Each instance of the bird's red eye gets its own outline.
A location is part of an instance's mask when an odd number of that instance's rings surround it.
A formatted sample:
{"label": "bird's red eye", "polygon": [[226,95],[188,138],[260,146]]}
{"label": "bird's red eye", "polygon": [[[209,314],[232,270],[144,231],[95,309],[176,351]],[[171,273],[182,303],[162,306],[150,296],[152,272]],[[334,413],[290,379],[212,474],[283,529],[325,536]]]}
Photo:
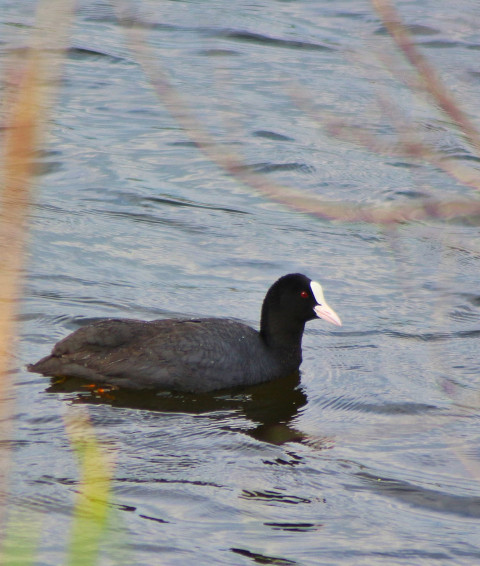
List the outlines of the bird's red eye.
{"label": "bird's red eye", "polygon": [[308,298],[309,296],[308,292],[304,290],[302,292],[301,290],[300,296],[303,298]]}

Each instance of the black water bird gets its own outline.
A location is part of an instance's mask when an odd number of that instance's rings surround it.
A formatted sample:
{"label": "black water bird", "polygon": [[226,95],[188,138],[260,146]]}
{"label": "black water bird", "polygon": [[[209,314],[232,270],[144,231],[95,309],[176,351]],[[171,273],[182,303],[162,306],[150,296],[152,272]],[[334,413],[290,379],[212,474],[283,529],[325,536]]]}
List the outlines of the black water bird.
{"label": "black water bird", "polygon": [[319,317],[340,327],[341,319],[325,301],[321,285],[298,273],[283,276],[270,287],[263,301],[259,331],[237,321],[226,318],[171,319],[147,321],[128,319],[104,319],[80,328],[56,344],[51,354],[27,367],[30,371],[53,377],[75,377],[85,379],[99,385],[106,384],[116,387],[135,389],[164,389],[178,391],[203,392],[239,386],[251,385],[285,377],[298,370],[302,360],[301,342],[306,322]]}

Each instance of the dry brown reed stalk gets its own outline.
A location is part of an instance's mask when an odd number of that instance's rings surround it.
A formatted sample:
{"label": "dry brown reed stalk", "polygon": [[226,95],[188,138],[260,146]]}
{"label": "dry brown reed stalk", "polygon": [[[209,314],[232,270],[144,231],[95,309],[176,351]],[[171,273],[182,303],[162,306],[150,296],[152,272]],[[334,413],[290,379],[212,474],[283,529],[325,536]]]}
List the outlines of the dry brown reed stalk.
{"label": "dry brown reed stalk", "polygon": [[[419,51],[414,44],[393,4],[388,0],[371,0],[373,6],[395,44],[416,73],[416,83],[453,123],[469,142],[476,156],[480,158],[480,134],[466,114],[462,109],[460,104],[442,82],[436,71]],[[427,155],[427,160],[453,176],[463,183],[480,190],[480,172],[467,166],[462,166],[452,160],[443,159],[436,152],[429,149],[420,148],[419,156]],[[435,324],[437,328],[445,325],[445,311],[439,303],[435,311]],[[463,454],[462,460],[466,467],[477,470],[476,477],[480,477],[478,464],[471,461]],[[443,260],[446,264],[441,271],[445,274],[451,273],[453,259],[445,254]],[[470,399],[470,408],[478,407],[479,398],[477,394]],[[390,67],[397,79],[402,81],[402,75],[396,71],[396,67]],[[456,400],[452,397],[453,402],[461,406]],[[433,356],[431,363],[435,363]]]}
{"label": "dry brown reed stalk", "polygon": [[[416,124],[405,116],[391,97],[387,97],[378,90],[376,94],[376,102],[383,115],[387,118],[397,135],[397,143],[388,142],[364,128],[333,116],[324,115],[320,116],[312,103],[314,98],[308,90],[292,83],[289,94],[299,107],[333,137],[361,146],[374,153],[407,158],[428,163],[447,174],[464,185],[480,190],[480,171],[447,156],[436,149],[427,142]],[[369,56],[378,59],[386,70],[400,83],[405,84],[414,96],[423,96],[427,101],[441,112],[447,121],[457,128],[459,134],[465,137],[476,155],[480,157],[480,134],[453,95],[442,82],[435,70],[415,46],[409,33],[392,4],[387,0],[371,0],[394,46],[397,50],[394,55],[403,55],[409,66],[407,70],[401,64],[398,57],[390,57],[386,51],[377,49],[369,51]],[[434,217],[448,218],[449,207],[447,202],[438,212],[441,216],[435,216],[438,211],[431,211]],[[471,214],[478,214],[478,201],[470,199],[469,203],[473,207]],[[452,212],[461,211],[452,202]]]}
{"label": "dry brown reed stalk", "polygon": [[[360,146],[374,153],[386,155],[390,157],[400,157],[425,162],[441,170],[462,184],[480,190],[480,171],[471,167],[464,165],[453,159],[447,158],[426,142],[415,124],[408,122],[406,118],[394,104],[392,99],[387,99],[380,93],[376,93],[378,105],[389,119],[390,124],[397,134],[397,143],[388,142],[366,129],[354,124],[350,124],[336,117],[324,115],[320,118],[317,111],[313,109],[307,90],[297,85],[297,88],[290,87],[290,95],[298,107],[332,137]],[[468,216],[478,214],[480,207],[478,201],[465,199],[465,201],[451,202],[442,202],[443,206],[430,209],[433,218],[446,218]],[[416,203],[406,209],[412,213],[412,218],[405,217],[404,220],[423,220],[428,218],[428,209],[423,212],[419,210],[419,215],[415,218],[414,209],[420,205]],[[395,207],[400,212],[398,221],[402,221],[402,207]],[[379,217],[379,223],[392,224],[396,222],[394,217],[390,222],[382,222]],[[433,199],[427,202],[435,205],[437,201]]]}
{"label": "dry brown reed stalk", "polygon": [[[372,4],[394,44],[409,64],[411,73],[401,72],[399,64],[390,64],[386,66],[397,81],[406,84],[414,94],[422,94],[443,113],[446,119],[454,125],[462,136],[468,141],[476,156],[480,158],[480,134],[461,107],[460,103],[443,83],[435,70],[414,44],[412,38],[394,6],[389,0],[372,0]],[[392,110],[393,101],[382,102],[399,136],[399,152],[408,157],[428,162],[465,185],[480,190],[480,172],[473,168],[459,163],[455,160],[447,158],[424,142],[418,133],[414,124],[406,124],[405,117]],[[398,115],[399,119],[393,120],[394,116]],[[381,54],[381,59],[386,56]]]}
{"label": "dry brown reed stalk", "polygon": [[381,19],[390,36],[416,72],[419,85],[454,123],[468,140],[474,149],[477,156],[480,156],[480,134],[475,127],[452,94],[443,83],[435,70],[416,47],[392,2],[388,0],[371,0],[372,5]]}
{"label": "dry brown reed stalk", "polygon": [[[293,188],[273,182],[264,175],[251,170],[240,155],[217,141],[195,116],[189,104],[185,102],[180,92],[173,85],[168,73],[158,62],[158,54],[149,46],[145,30],[149,28],[135,15],[131,14],[126,6],[117,5],[118,17],[125,27],[131,49],[158,95],[160,100],[185,133],[209,159],[234,178],[266,197],[297,211],[305,212],[317,217],[344,222],[364,222],[382,225],[394,224],[401,222],[423,220],[431,218],[458,218],[480,214],[480,202],[472,199],[460,199],[453,201],[443,201],[432,198],[427,200],[401,204],[369,205],[354,204],[324,199],[314,194],[306,194]],[[444,162],[430,149],[404,135],[402,144],[398,151],[421,160],[429,157],[430,161],[446,170],[467,184],[480,186],[480,175],[475,170]],[[455,104],[452,97],[447,96],[445,87],[438,80],[433,83],[432,96],[436,94],[443,102],[442,107],[449,115],[454,116],[459,127],[467,126],[469,139],[476,141],[479,136],[464,117],[463,113],[455,108]],[[360,140],[355,141],[362,141],[366,147],[375,146],[374,140],[367,138]],[[407,32],[398,20],[394,32],[399,35],[398,28],[402,29],[402,38]],[[404,41],[398,47],[409,45]]]}
{"label": "dry brown reed stalk", "polygon": [[[441,109],[446,119],[451,121],[468,140],[476,155],[480,155],[479,134],[452,94],[448,92],[435,71],[418,51],[391,3],[385,0],[372,0],[390,36],[397,47],[411,65],[414,76],[405,81],[406,73],[401,73],[398,65],[393,64],[386,65],[393,76],[399,81],[403,82],[415,93],[425,94],[430,101]],[[417,131],[413,123],[405,123],[404,118],[393,106],[392,100],[379,98],[379,102],[394,125],[400,140],[397,153],[401,155],[424,160],[442,170],[465,185],[480,190],[480,171],[447,158],[425,143]],[[458,390],[453,391],[439,381],[439,386],[445,394],[459,410],[474,410],[480,408],[480,397],[478,393],[469,395],[468,399],[460,398],[457,394]],[[439,279],[445,280],[453,271],[453,255],[447,253],[446,249],[453,236],[445,232],[438,236],[445,250],[438,268]],[[432,320],[434,328],[445,328],[447,321],[443,298],[436,302]],[[430,342],[429,368],[432,375],[440,375],[442,367],[437,353]],[[455,452],[467,470],[476,470],[475,477],[480,478],[479,465],[461,452],[457,445]],[[407,296],[407,278],[404,267],[397,261],[397,280],[403,283],[404,291]],[[395,250],[395,240],[399,237],[397,232],[388,232],[390,245],[394,252],[394,256],[398,259],[398,254]],[[375,150],[376,139],[368,139],[364,146]],[[469,249],[475,248],[475,241],[469,243]],[[461,249],[460,244],[450,244]],[[378,147],[379,153],[384,148]],[[386,58],[383,52],[382,60]]]}
{"label": "dry brown reed stalk", "polygon": [[[0,355],[0,439],[8,442],[11,436],[12,386],[8,372],[16,329],[15,324],[17,305],[20,295],[25,246],[28,232],[27,220],[34,177],[34,157],[43,139],[60,71],[63,53],[74,3],[66,0],[55,0],[38,4],[35,27],[29,48],[12,57],[7,66],[7,95],[4,105],[4,149],[2,173],[3,181],[0,215],[0,343],[2,347]],[[9,470],[5,451],[0,472],[0,497],[5,497]],[[0,500],[0,527],[4,520],[5,502]]]}

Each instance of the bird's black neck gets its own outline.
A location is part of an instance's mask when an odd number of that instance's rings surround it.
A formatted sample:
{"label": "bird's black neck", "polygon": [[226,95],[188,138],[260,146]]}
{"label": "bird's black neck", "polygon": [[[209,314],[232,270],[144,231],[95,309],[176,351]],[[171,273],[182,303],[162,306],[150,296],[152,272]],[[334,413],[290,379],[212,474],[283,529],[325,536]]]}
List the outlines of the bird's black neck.
{"label": "bird's black neck", "polygon": [[280,314],[274,312],[263,304],[260,328],[260,335],[263,340],[269,349],[275,351],[283,358],[293,359],[298,361],[298,366],[301,362],[301,343],[305,325],[304,321],[287,320]]}

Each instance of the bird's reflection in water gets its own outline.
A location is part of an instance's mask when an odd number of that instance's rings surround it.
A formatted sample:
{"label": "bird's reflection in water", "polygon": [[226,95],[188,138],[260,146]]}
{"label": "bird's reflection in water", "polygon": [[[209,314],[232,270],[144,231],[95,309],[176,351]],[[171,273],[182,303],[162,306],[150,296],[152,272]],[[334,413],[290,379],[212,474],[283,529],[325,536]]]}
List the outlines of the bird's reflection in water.
{"label": "bird's reflection in water", "polygon": [[47,391],[53,393],[74,393],[70,400],[75,403],[98,404],[107,404],[115,407],[167,412],[174,412],[195,414],[218,413],[221,421],[221,412],[235,413],[248,419],[238,418],[238,426],[223,427],[242,431],[256,439],[275,444],[282,444],[286,442],[300,442],[304,440],[302,433],[294,428],[293,421],[307,401],[307,397],[300,384],[299,371],[287,377],[254,386],[197,394],[163,391],[138,391],[123,389],[112,389],[88,386],[82,379],[68,378],[62,380],[52,379],[51,384]]}

